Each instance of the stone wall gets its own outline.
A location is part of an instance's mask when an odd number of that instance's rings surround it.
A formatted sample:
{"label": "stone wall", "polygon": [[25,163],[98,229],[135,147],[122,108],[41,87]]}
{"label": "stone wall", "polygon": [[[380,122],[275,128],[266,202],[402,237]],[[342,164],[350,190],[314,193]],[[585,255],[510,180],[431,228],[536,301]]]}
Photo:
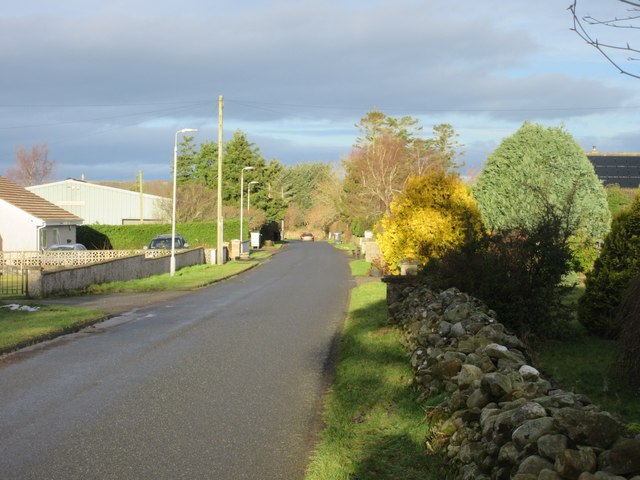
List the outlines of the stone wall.
{"label": "stone wall", "polygon": [[621,422],[589,401],[587,397],[556,388],[534,367],[523,343],[496,321],[496,315],[481,302],[455,289],[437,292],[418,284],[410,285],[389,281],[389,318],[402,328],[413,353],[411,357],[415,384],[424,398],[446,391],[446,400],[430,413],[436,431],[428,444],[435,450],[444,450],[457,479],[472,480],[556,480],[627,479],[640,480],[640,436],[627,435]]}

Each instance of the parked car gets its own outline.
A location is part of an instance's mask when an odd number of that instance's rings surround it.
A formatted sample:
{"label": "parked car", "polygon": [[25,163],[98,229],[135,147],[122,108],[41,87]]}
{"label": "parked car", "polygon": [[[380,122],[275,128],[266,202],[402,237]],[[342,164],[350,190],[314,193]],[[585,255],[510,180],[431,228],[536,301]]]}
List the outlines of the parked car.
{"label": "parked car", "polygon": [[51,246],[46,249],[52,251],[69,250],[87,250],[85,246],[82,244],[78,243],[75,243],[71,244],[63,244],[51,245]]}
{"label": "parked car", "polygon": [[312,233],[308,232],[305,232],[301,234],[300,239],[302,241],[314,241],[314,236]]}
{"label": "parked car", "polygon": [[[162,234],[164,235],[159,235],[153,238],[147,248],[150,249],[171,249],[171,234]],[[189,245],[181,234],[175,234],[175,248],[178,249],[189,248]]]}

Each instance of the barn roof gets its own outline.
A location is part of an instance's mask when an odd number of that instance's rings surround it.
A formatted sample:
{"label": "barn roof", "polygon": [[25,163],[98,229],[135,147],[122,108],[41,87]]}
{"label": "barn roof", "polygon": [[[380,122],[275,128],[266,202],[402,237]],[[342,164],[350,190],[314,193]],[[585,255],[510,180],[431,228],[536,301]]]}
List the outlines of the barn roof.
{"label": "barn roof", "polygon": [[33,193],[5,177],[0,176],[0,198],[31,215],[47,222],[78,223],[82,223],[82,218],[75,215]]}

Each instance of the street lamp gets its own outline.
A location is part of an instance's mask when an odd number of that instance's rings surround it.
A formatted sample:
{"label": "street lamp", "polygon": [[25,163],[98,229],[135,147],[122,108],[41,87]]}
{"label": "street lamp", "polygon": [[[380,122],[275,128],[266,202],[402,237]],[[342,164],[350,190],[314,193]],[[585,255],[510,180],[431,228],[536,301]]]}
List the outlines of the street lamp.
{"label": "street lamp", "polygon": [[256,184],[260,183],[256,181],[252,181],[248,183],[248,194],[247,211],[248,215],[250,212],[250,198],[251,186],[252,184]]}
{"label": "street lamp", "polygon": [[243,229],[243,202],[244,180],[244,170],[253,170],[256,168],[252,166],[244,166],[241,172],[241,187],[240,191],[241,195],[240,200],[240,253],[242,253]]}
{"label": "street lamp", "polygon": [[176,267],[175,262],[175,239],[176,231],[175,233],[176,225],[176,191],[177,169],[177,147],[178,135],[182,133],[193,132],[197,131],[197,129],[185,128],[176,132],[174,142],[173,174],[173,188],[172,211],[172,223],[171,246],[170,269],[170,276],[174,276]]}

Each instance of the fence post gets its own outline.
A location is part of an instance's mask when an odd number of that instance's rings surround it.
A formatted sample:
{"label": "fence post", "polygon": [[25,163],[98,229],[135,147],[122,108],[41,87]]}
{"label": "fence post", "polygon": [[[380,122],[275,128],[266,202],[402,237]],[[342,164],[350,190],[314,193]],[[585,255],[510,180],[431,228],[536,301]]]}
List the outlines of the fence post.
{"label": "fence post", "polygon": [[42,268],[37,267],[33,268],[27,268],[27,295],[32,298],[37,298],[43,296],[42,279]]}

